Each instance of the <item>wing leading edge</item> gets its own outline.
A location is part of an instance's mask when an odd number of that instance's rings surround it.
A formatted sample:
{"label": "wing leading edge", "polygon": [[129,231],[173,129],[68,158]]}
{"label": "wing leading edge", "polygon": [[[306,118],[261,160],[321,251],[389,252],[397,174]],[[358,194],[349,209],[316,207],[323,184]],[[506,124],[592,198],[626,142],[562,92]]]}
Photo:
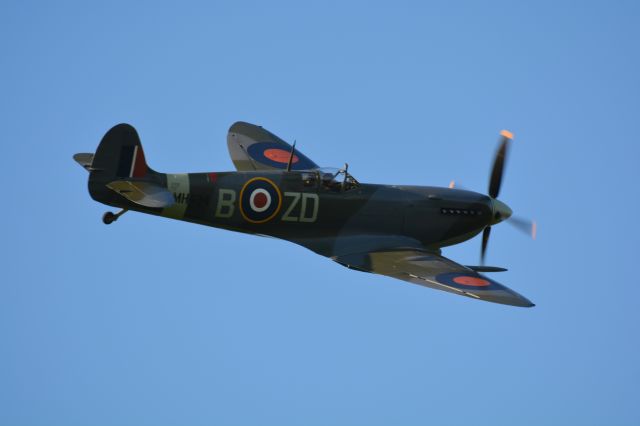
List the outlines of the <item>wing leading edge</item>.
{"label": "wing leading edge", "polygon": [[508,305],[523,307],[530,307],[535,306],[530,300],[501,284],[469,268],[433,253],[415,249],[399,249],[349,254],[332,257],[335,261],[353,269],[384,275],[423,286],[486,301]]}
{"label": "wing leading edge", "polygon": [[[246,122],[236,122],[230,127],[227,137],[228,150],[235,167],[239,171],[274,170],[283,170],[287,168],[292,148],[289,144],[275,135],[263,128]],[[317,169],[318,165],[296,149],[290,170],[306,170]]]}

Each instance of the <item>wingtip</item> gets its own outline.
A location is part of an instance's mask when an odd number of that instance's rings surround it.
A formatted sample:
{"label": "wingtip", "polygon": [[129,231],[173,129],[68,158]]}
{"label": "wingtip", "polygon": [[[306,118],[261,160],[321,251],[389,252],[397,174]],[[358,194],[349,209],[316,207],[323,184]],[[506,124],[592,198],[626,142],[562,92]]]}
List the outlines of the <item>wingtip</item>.
{"label": "wingtip", "polygon": [[516,301],[512,303],[507,303],[513,306],[524,308],[531,308],[536,306],[534,303],[527,299],[523,297],[521,300]]}
{"label": "wingtip", "polygon": [[536,306],[533,302],[526,297],[521,295],[517,295],[520,297],[520,302],[518,305],[518,306],[526,308],[531,308]]}

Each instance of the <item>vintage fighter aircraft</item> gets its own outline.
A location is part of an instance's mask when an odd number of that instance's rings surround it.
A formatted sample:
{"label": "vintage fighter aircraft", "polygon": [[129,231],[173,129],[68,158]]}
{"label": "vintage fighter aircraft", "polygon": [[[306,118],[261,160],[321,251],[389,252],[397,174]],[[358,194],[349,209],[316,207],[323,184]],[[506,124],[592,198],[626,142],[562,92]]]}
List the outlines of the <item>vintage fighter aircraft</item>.
{"label": "vintage fighter aircraft", "polygon": [[[74,159],[90,173],[88,182],[89,192],[93,200],[122,209],[118,213],[106,212],[102,221],[108,225],[130,210],[241,232],[279,238],[294,242],[351,269],[384,275],[428,287],[491,302],[524,307],[535,306],[528,299],[480,273],[505,271],[503,268],[483,266],[491,226],[511,218],[512,210],[498,199],[505,162],[512,135],[504,130],[491,174],[488,195],[450,187],[402,186],[359,183],[349,172],[347,165],[341,169],[323,169],[292,146],[260,126],[238,121],[228,130],[227,145],[237,172],[166,174],[154,171],[147,164],[137,131],[129,124],[118,124],[106,133],[94,154],[87,153],[75,154]],[[482,231],[481,266],[463,266],[441,256],[441,248],[468,240]],[[533,224],[516,219],[515,226],[528,227]]]}

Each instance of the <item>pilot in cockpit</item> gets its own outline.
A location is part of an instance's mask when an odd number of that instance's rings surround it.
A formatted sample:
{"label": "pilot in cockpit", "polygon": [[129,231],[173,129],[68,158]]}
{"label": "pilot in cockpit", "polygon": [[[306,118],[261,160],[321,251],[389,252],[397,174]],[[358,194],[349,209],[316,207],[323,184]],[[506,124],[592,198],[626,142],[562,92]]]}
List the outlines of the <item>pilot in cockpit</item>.
{"label": "pilot in cockpit", "polygon": [[343,169],[333,168],[320,168],[319,171],[322,186],[327,189],[335,192],[346,191],[353,189],[359,186],[358,181],[353,176],[348,173],[348,166],[346,163]]}

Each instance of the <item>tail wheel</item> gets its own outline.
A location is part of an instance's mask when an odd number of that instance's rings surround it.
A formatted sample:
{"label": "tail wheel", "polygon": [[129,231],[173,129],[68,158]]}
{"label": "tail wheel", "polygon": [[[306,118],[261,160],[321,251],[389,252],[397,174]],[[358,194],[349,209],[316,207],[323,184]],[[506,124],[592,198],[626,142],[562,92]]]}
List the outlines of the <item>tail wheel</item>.
{"label": "tail wheel", "polygon": [[117,220],[118,216],[113,213],[109,211],[103,214],[102,220],[104,224],[108,225]]}

